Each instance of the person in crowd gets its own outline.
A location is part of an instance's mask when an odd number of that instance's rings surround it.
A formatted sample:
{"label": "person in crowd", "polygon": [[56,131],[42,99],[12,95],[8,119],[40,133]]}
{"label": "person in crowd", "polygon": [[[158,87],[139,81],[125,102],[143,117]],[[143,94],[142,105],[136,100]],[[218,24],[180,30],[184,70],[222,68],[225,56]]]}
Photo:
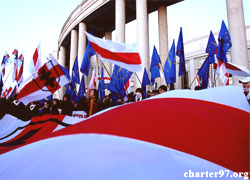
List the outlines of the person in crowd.
{"label": "person in crowd", "polygon": [[104,99],[103,108],[106,109],[110,107],[112,107],[112,95],[110,94],[108,95],[106,95]]}
{"label": "person in crowd", "polygon": [[159,90],[153,90],[151,94],[151,96],[154,96],[159,94]]}
{"label": "person in crowd", "polygon": [[250,77],[247,77],[238,81],[240,82],[238,83],[242,83],[244,93],[250,105]]}
{"label": "person in crowd", "polygon": [[60,103],[59,99],[53,99],[52,104],[50,108],[50,113],[54,115],[56,115],[60,114],[59,109],[59,101]]}
{"label": "person in crowd", "polygon": [[194,90],[202,90],[201,86],[195,86]]}
{"label": "person in crowd", "polygon": [[166,92],[167,92],[167,86],[166,85],[161,85],[158,89],[160,94]]}
{"label": "person in crowd", "polygon": [[68,116],[72,116],[73,106],[70,100],[70,96],[69,94],[65,94],[63,97],[63,102],[62,100],[61,107],[62,111],[61,114],[68,115]]}
{"label": "person in crowd", "polygon": [[91,91],[90,89],[90,93],[88,105],[88,110],[87,115],[88,117],[100,111],[101,109],[102,111],[102,103],[99,99],[98,92],[96,89],[92,89]]}
{"label": "person in crowd", "polygon": [[147,98],[151,97],[151,91],[147,90],[149,91],[146,92]]}
{"label": "person in crowd", "polygon": [[143,98],[144,100],[143,93],[143,92],[141,88],[137,88],[136,90],[135,99],[136,102],[141,101]]}
{"label": "person in crowd", "polygon": [[73,111],[79,111],[80,109],[80,108],[76,100],[73,100],[72,103],[73,107]]}
{"label": "person in crowd", "polygon": [[50,114],[50,102],[47,98],[44,102],[43,106],[39,109],[41,115],[46,114]]}

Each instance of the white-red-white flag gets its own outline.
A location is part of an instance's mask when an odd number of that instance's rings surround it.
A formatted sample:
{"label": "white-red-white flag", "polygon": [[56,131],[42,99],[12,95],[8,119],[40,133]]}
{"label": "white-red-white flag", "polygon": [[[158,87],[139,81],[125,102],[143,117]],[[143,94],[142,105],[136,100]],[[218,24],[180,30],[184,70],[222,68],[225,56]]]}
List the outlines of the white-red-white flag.
{"label": "white-red-white flag", "polygon": [[41,67],[38,71],[34,73],[25,81],[19,87],[17,93],[18,91],[17,99],[25,104],[27,104],[30,102],[39,100],[48,96],[52,94],[60,88],[64,86],[66,84],[70,82],[64,72],[56,61],[56,60],[52,58],[51,60],[50,60]]}
{"label": "white-red-white flag", "polygon": [[96,83],[95,79],[96,75],[95,77],[95,68],[93,68],[92,75],[91,79],[89,83],[89,93],[90,91],[90,90],[95,89],[95,81]]}
{"label": "white-red-white flag", "polygon": [[[23,73],[24,63],[24,59],[23,54],[21,54],[18,59],[19,63],[18,61],[18,70],[19,68],[18,72],[17,79],[16,77],[17,84],[21,84],[23,81]],[[19,66],[20,64],[20,68]]]}
{"label": "white-red-white flag", "polygon": [[85,32],[90,43],[94,50],[99,56],[101,61],[104,62],[108,61],[109,62],[117,65],[132,72],[141,71],[142,69],[141,59],[139,54],[136,48],[125,44],[115,42],[108,40],[104,40],[96,37],[86,32]]}
{"label": "white-red-white flag", "polygon": [[34,52],[32,60],[30,70],[32,71],[30,72],[38,71],[38,70],[43,64],[42,65],[41,50],[41,44],[40,41],[36,49],[35,48],[35,52]]}

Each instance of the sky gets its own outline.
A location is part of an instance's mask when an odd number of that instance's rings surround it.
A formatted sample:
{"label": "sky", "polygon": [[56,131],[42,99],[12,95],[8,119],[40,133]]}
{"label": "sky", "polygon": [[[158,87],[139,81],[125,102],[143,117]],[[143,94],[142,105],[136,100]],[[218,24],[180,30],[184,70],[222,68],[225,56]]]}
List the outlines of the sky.
{"label": "sky", "polygon": [[[25,61],[25,67],[29,67],[27,65],[31,60],[35,49],[40,41],[43,55],[46,56],[51,52],[57,49],[58,38],[63,25],[70,14],[83,0],[1,0],[0,5],[1,9],[0,14],[1,33],[0,34],[0,57],[2,58],[6,50],[10,54],[12,53],[13,49],[18,48],[19,52],[23,52]],[[174,38],[177,43],[180,27],[183,27],[183,34],[184,42],[205,35],[209,35],[210,29],[214,32],[218,32],[220,28],[222,19],[227,24],[226,0],[186,0],[183,2],[167,7],[168,18],[169,48]],[[158,33],[158,26],[157,22],[158,16],[157,12],[154,12],[149,15],[149,31],[150,49],[152,49],[154,44],[158,49],[158,38],[156,38]],[[135,37],[136,21],[134,21],[126,25],[126,43],[135,43],[137,38]],[[246,27],[250,25],[250,0],[243,0],[245,23]]]}

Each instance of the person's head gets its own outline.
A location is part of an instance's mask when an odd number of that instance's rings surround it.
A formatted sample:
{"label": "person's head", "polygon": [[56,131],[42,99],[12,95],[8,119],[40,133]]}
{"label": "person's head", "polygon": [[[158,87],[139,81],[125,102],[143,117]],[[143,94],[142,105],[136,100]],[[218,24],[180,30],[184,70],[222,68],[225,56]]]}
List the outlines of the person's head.
{"label": "person's head", "polygon": [[195,86],[194,90],[202,90],[201,86]]}
{"label": "person's head", "polygon": [[54,107],[55,106],[59,105],[59,100],[57,99],[53,99],[52,103]]}
{"label": "person's head", "polygon": [[165,85],[161,85],[158,90],[159,90],[159,92],[160,94],[166,92],[167,90],[167,86]]}
{"label": "person's head", "polygon": [[151,95],[151,91],[148,90],[146,93],[147,97],[149,98]]}
{"label": "person's head", "polygon": [[66,102],[66,101],[70,101],[70,95],[69,94],[65,94],[63,97],[63,101]]}
{"label": "person's head", "polygon": [[246,95],[248,95],[250,91],[250,77],[246,77],[246,78],[239,80],[239,83],[242,83],[243,88],[245,96]]}
{"label": "person's head", "polygon": [[97,99],[98,99],[98,91],[95,89],[91,89],[90,92],[90,98],[96,97],[94,98]]}
{"label": "person's head", "polygon": [[135,95],[136,97],[135,96],[136,100],[137,101],[140,99],[141,100],[143,96],[143,92],[141,88],[137,88],[136,91]]}
{"label": "person's head", "polygon": [[159,91],[157,90],[153,90],[151,94],[151,96],[154,96],[159,94]]}

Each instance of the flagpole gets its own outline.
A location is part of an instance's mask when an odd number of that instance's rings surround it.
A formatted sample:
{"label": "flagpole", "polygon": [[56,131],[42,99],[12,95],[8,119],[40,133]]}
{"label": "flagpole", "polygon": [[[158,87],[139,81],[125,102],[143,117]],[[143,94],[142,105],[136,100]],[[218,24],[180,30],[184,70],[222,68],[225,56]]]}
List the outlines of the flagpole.
{"label": "flagpole", "polygon": [[135,76],[136,76],[138,80],[142,87],[142,82],[140,80],[136,72],[135,71]]}
{"label": "flagpole", "polygon": [[3,85],[4,85],[10,74],[14,68],[13,66],[12,68],[9,72],[4,82],[3,81]]}

